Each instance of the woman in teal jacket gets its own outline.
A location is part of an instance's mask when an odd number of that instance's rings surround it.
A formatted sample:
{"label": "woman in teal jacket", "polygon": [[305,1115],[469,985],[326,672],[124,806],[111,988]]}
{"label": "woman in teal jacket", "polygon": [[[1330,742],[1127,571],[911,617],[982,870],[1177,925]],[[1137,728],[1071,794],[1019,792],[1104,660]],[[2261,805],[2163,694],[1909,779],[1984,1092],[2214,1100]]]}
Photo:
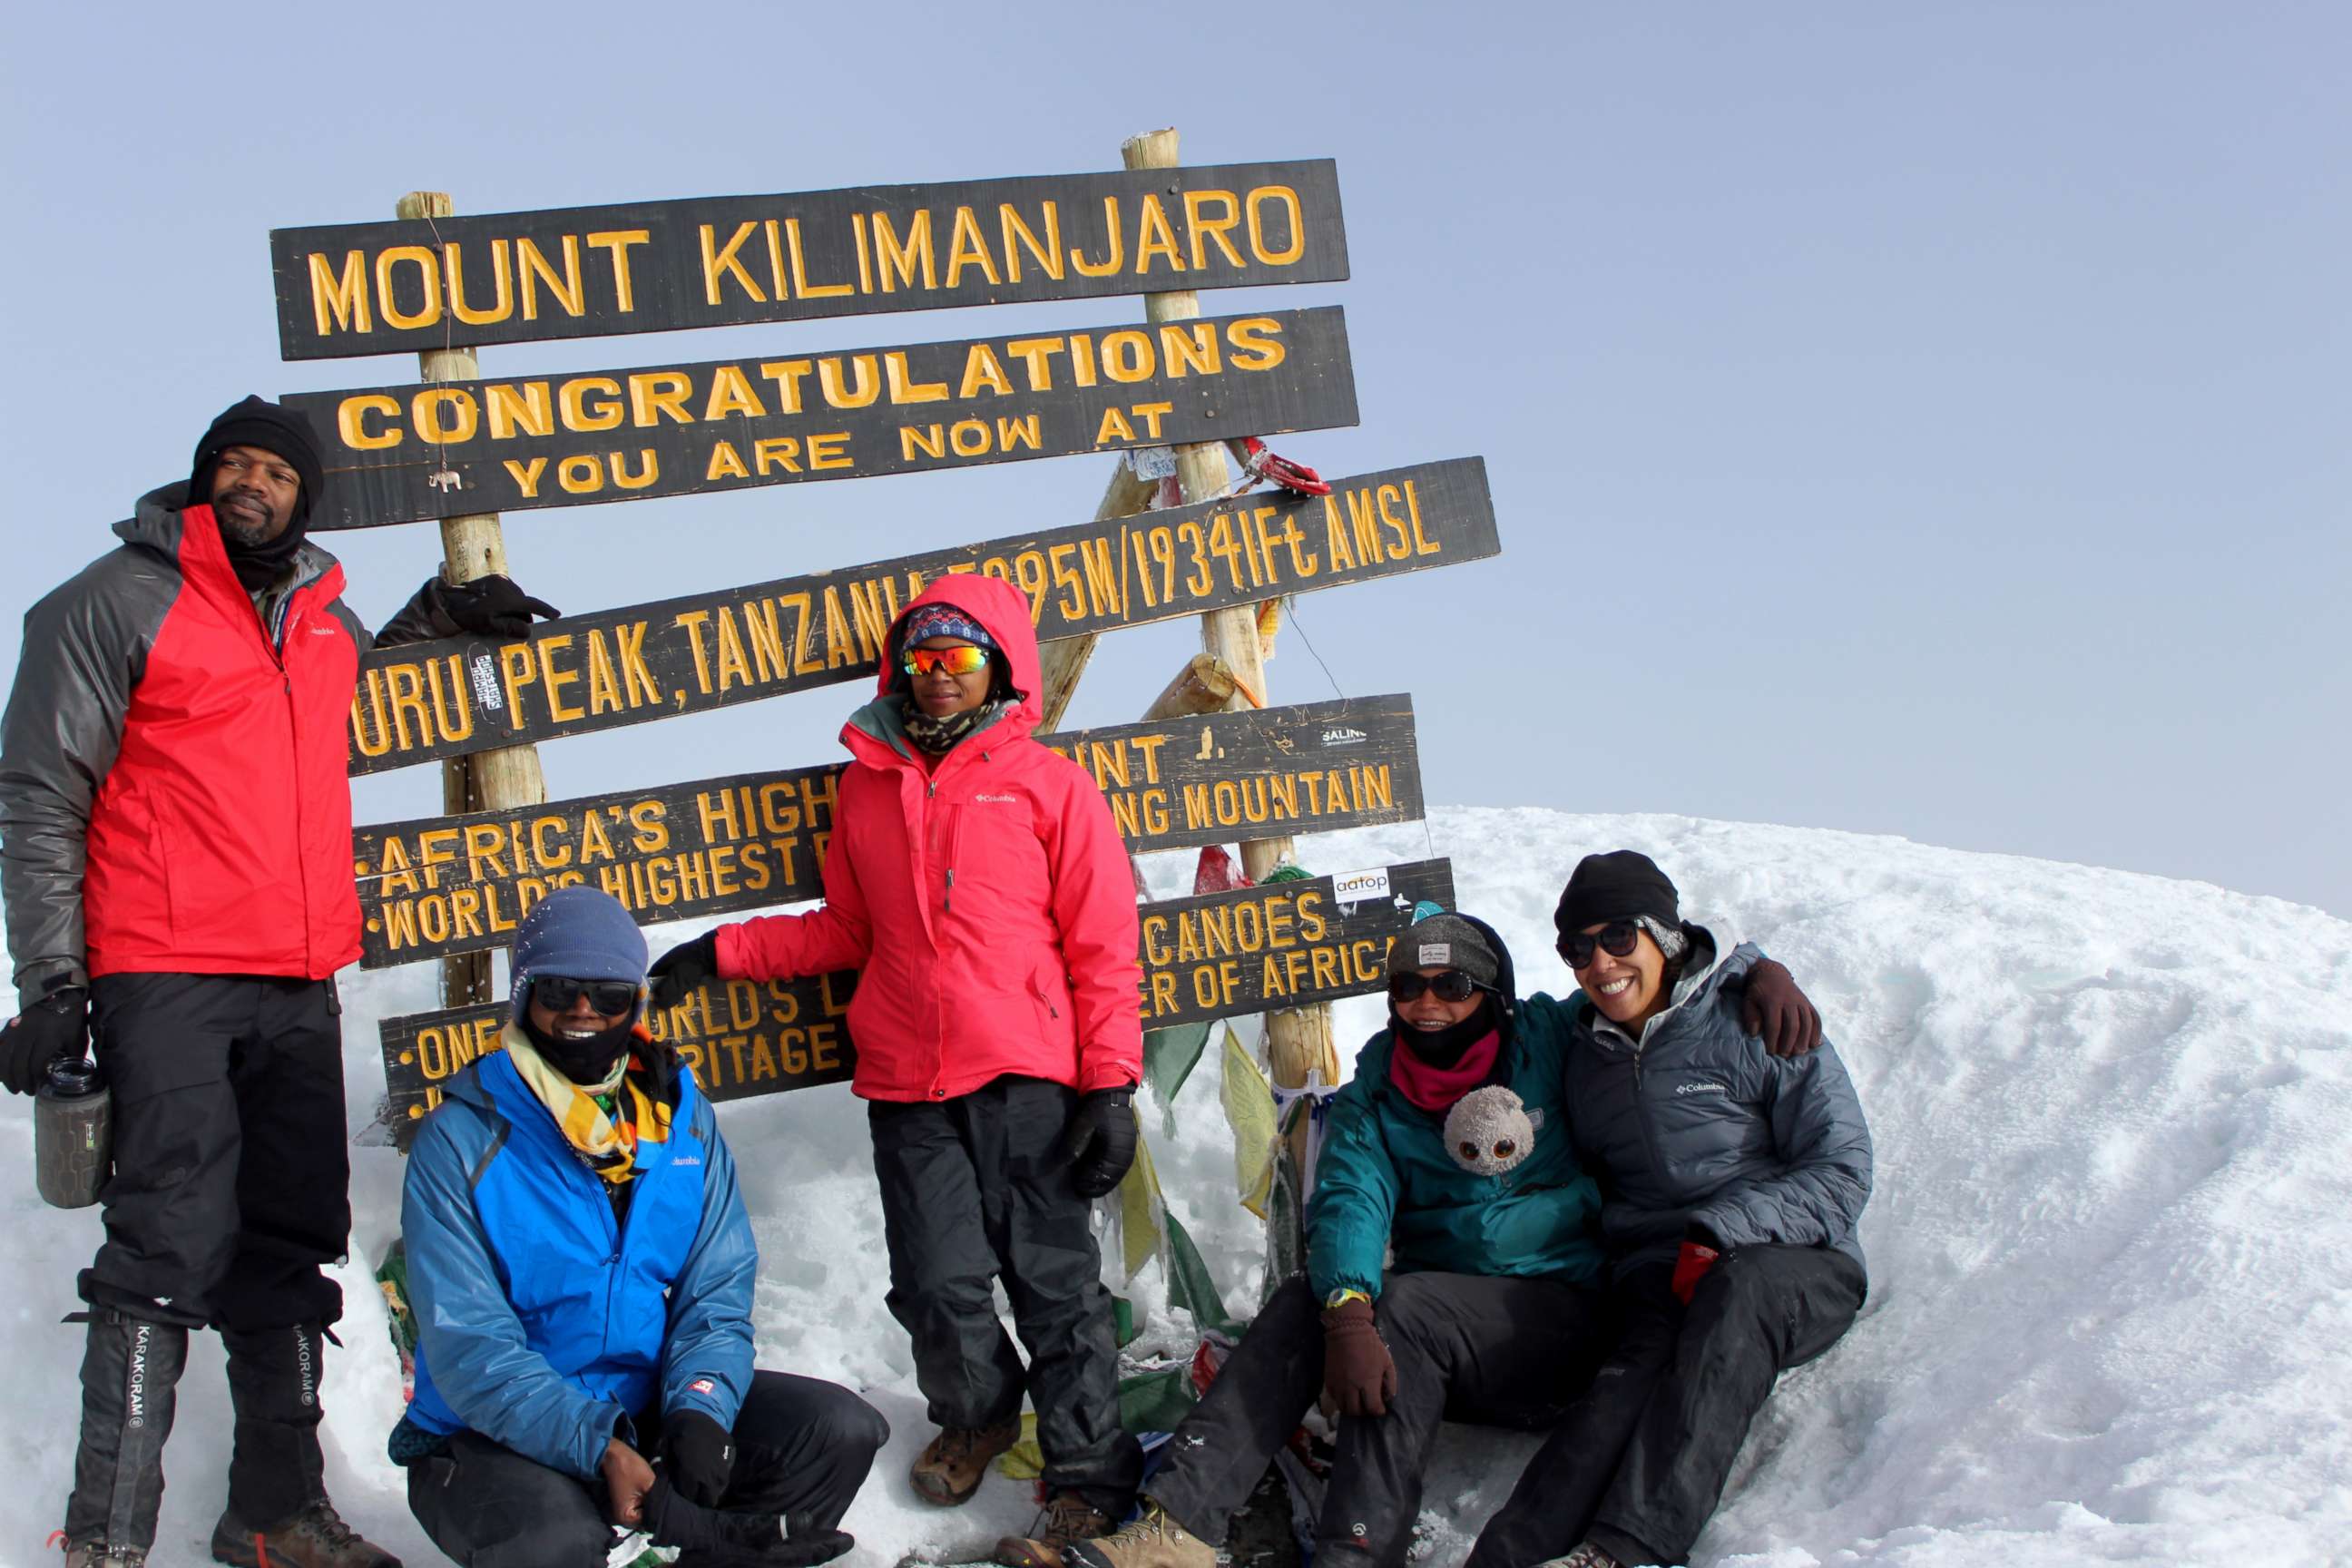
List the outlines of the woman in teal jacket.
{"label": "woman in teal jacket", "polygon": [[402,1215],[408,1288],[418,1327],[415,1397],[391,1444],[393,1459],[408,1467],[411,1511],[456,1562],[527,1568],[603,1561],[616,1524],[641,1523],[658,1480],[690,1503],[735,1514],[781,1515],[797,1562],[822,1561],[852,1544],[836,1528],[888,1433],[883,1418],[846,1388],[753,1367],[751,1315],[758,1258],[731,1157],[690,1070],[641,1029],[646,946],[624,907],[604,891],[578,886],[550,894],[524,918],[513,948],[513,1017],[498,1049],[460,1072],[418,1134],[407,1168]]}
{"label": "woman in teal jacket", "polygon": [[1423,1464],[1442,1417],[1530,1426],[1550,1424],[1599,1358],[1599,1194],[1579,1168],[1564,1128],[1559,1049],[1518,1036],[1510,955],[1488,925],[1447,912],[1420,921],[1391,949],[1389,1025],[1360,1052],[1353,1079],[1335,1098],[1308,1206],[1308,1274],[1278,1289],[1166,1450],[1142,1518],[1117,1535],[1070,1546],[1064,1557],[1089,1568],[1210,1568],[1230,1520],[1318,1394],[1327,1394],[1345,1418],[1318,1530],[1318,1546],[1353,1550],[1340,1561],[1371,1567],[1402,1562],[1419,1505]]}

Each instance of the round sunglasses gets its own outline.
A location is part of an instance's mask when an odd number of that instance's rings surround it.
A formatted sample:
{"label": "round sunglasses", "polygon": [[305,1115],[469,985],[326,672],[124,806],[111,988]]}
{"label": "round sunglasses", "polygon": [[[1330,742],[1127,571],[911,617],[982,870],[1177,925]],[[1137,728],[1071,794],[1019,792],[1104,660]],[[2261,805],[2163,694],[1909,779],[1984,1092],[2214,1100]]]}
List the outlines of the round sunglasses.
{"label": "round sunglasses", "polygon": [[1426,992],[1433,993],[1442,1000],[1456,1003],[1466,1000],[1479,991],[1487,989],[1459,970],[1446,970],[1434,976],[1424,976],[1415,973],[1393,974],[1388,980],[1388,993],[1393,1002],[1409,1003],[1418,999]]}
{"label": "round sunglasses", "polygon": [[1558,951],[1572,969],[1581,969],[1592,963],[1596,948],[1616,957],[1627,957],[1633,952],[1640,933],[1638,925],[1630,919],[1610,921],[1597,932],[1575,932],[1562,935],[1558,942]]}

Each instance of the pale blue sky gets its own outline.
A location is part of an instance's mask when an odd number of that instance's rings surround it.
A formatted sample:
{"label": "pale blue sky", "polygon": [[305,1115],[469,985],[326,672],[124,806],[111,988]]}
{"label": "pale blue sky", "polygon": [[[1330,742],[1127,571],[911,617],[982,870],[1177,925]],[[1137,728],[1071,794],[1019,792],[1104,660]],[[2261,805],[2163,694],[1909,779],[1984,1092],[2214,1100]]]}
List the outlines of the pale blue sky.
{"label": "pale blue sky", "polygon": [[[1490,461],[1504,558],[1306,598],[1302,627],[1349,693],[1414,692],[1431,799],[1801,823],[2197,878],[2352,913],[2346,598],[2352,594],[2344,270],[2352,236],[2346,13],[2324,5],[1625,5],[1426,7],[57,6],[18,12],[6,52],[5,428],[20,476],[0,587],[0,668],[12,668],[22,608],[93,553],[141,489],[177,475],[208,416],[236,396],[405,379],[409,357],[278,363],[265,237],[271,226],[372,219],[419,185],[484,211],[1113,167],[1124,135],[1175,123],[1194,163],[1336,157],[1356,274],[1346,285],[1224,295],[1214,308],[1347,306],[1364,424],[1276,443],[1328,474],[1478,452]],[[508,526],[518,576],[567,610],[613,605],[1083,521],[1100,490],[1102,458],[517,515]],[[558,795],[826,760],[851,693],[838,689],[549,746],[546,771]],[[615,365],[1130,321],[1132,301],[1098,301],[487,350],[486,373]],[[1184,625],[1107,638],[1073,721],[1130,720],[1193,643]],[[438,558],[432,528],[335,535],[362,616],[380,621]],[[437,810],[431,769],[362,781],[362,821]],[[1316,659],[1288,633],[1271,679],[1277,700],[1330,695]]]}

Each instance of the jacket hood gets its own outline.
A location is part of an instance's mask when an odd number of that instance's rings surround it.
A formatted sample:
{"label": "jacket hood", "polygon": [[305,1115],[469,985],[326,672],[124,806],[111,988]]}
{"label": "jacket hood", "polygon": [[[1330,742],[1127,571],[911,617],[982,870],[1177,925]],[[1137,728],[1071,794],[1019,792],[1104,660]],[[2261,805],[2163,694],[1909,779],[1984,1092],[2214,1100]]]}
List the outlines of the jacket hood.
{"label": "jacket hood", "polygon": [[887,629],[874,700],[851,716],[842,738],[856,754],[865,754],[852,736],[862,735],[903,756],[909,752],[891,689],[898,668],[906,623],[917,609],[932,605],[950,605],[981,624],[1005,657],[1012,686],[1022,697],[980,731],[997,743],[1026,737],[1043,721],[1041,660],[1025,596],[1010,583],[977,573],[940,577],[908,604]]}
{"label": "jacket hood", "polygon": [[[152,489],[138,500],[132,517],[113,524],[112,531],[126,543],[149,548],[174,560],[178,558],[184,528],[184,514],[188,506],[188,482],[184,479]],[[294,555],[295,581],[298,584],[312,582],[338,564],[336,557],[306,538]]]}
{"label": "jacket hood", "polygon": [[889,627],[885,639],[883,665],[877,675],[877,696],[888,694],[896,676],[906,623],[917,609],[932,605],[947,605],[961,609],[985,628],[1007,659],[1013,687],[1024,695],[1009,715],[1025,721],[1024,733],[1042,720],[1041,664],[1039,649],[1025,595],[1009,582],[975,573],[939,578],[908,604]]}

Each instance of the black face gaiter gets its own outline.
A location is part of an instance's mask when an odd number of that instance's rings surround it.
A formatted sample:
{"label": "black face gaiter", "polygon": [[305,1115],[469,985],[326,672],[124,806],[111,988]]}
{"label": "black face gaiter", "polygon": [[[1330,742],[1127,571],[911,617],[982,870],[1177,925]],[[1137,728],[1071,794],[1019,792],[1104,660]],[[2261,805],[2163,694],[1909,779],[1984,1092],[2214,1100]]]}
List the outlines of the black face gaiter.
{"label": "black face gaiter", "polygon": [[1436,1032],[1423,1032],[1404,1022],[1391,1006],[1390,1020],[1392,1032],[1419,1060],[1434,1068],[1448,1069],[1455,1066],[1468,1048],[1495,1029],[1493,997],[1482,993],[1478,1008],[1462,1021]]}
{"label": "black face gaiter", "polygon": [[303,542],[304,528],[299,521],[292,521],[275,538],[260,544],[245,544],[228,526],[221,526],[221,535],[233,572],[247,594],[257,593],[270,586],[285,574]]}
{"label": "black face gaiter", "polygon": [[567,1039],[536,1026],[526,1009],[520,1021],[524,1033],[542,1057],[574,1083],[586,1087],[602,1084],[612,1076],[615,1066],[631,1048],[635,1020],[625,1020],[585,1039]]}

